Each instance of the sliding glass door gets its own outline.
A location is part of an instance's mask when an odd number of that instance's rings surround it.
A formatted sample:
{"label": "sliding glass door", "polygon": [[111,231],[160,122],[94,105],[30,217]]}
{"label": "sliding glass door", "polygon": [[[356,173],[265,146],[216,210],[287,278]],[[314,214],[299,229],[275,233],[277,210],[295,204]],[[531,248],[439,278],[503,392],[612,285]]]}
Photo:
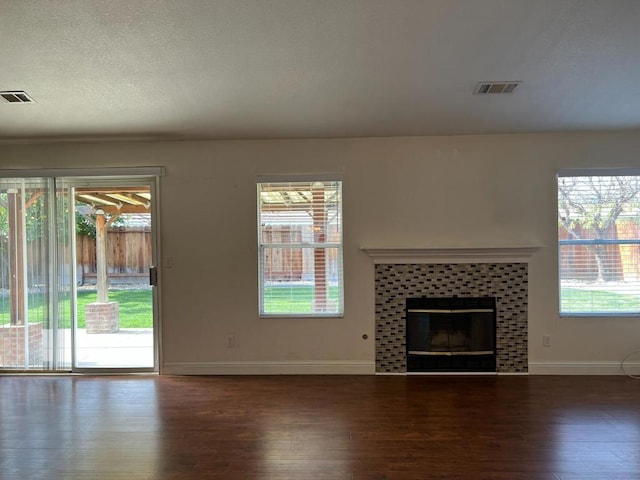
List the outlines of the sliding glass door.
{"label": "sliding glass door", "polygon": [[75,371],[118,370],[151,371],[156,365],[154,314],[154,266],[153,215],[154,185],[152,181],[141,179],[120,179],[84,178],[63,180],[73,208],[72,229],[76,232],[72,243],[75,261],[75,279],[72,285],[75,307],[73,366]]}
{"label": "sliding glass door", "polygon": [[155,371],[157,364],[156,303],[155,274],[155,235],[152,222],[157,177],[84,177],[0,178],[0,371]]}

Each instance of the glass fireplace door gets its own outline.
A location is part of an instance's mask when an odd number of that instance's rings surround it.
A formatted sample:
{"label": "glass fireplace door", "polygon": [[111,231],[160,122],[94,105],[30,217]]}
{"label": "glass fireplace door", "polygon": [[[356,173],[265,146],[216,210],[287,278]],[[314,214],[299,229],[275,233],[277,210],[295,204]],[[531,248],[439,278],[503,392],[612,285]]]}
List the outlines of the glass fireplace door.
{"label": "glass fireplace door", "polygon": [[496,372],[496,300],[492,297],[453,297],[451,298],[408,298],[406,306],[406,347],[407,371],[423,371]]}
{"label": "glass fireplace door", "polygon": [[493,309],[447,310],[436,310],[419,309],[407,311],[407,332],[408,350],[409,354],[426,355],[431,354],[438,355],[493,354],[495,350]]}

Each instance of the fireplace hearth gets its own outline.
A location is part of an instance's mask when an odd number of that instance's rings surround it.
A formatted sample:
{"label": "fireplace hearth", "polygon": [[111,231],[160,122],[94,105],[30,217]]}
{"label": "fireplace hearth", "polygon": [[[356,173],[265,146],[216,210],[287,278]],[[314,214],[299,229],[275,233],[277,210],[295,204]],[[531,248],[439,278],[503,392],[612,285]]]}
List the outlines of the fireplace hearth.
{"label": "fireplace hearth", "polygon": [[407,298],[406,303],[406,355],[408,372],[496,372],[496,299],[492,297],[457,297],[423,298]]}

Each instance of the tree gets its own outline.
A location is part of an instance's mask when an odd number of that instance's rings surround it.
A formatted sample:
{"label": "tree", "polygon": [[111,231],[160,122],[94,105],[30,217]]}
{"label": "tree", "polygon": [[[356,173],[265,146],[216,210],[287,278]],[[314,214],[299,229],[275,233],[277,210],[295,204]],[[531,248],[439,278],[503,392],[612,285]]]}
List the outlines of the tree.
{"label": "tree", "polygon": [[[567,231],[571,239],[583,240],[590,239],[600,240],[611,239],[617,239],[616,220],[625,210],[630,211],[638,208],[640,188],[640,176],[602,176],[572,177],[568,176],[559,178],[558,190],[559,225]],[[598,281],[614,281],[620,279],[620,273],[611,263],[606,261],[608,256],[607,247],[605,243],[584,244],[595,255],[598,271]]]}

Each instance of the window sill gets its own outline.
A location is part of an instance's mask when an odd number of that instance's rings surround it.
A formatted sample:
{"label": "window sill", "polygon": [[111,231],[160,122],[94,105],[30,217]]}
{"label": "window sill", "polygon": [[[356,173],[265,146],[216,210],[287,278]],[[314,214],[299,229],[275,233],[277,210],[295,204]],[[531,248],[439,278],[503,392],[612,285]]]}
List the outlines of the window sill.
{"label": "window sill", "polygon": [[559,313],[560,318],[624,318],[640,318],[640,312],[615,312],[597,313],[579,312],[574,313]]}

